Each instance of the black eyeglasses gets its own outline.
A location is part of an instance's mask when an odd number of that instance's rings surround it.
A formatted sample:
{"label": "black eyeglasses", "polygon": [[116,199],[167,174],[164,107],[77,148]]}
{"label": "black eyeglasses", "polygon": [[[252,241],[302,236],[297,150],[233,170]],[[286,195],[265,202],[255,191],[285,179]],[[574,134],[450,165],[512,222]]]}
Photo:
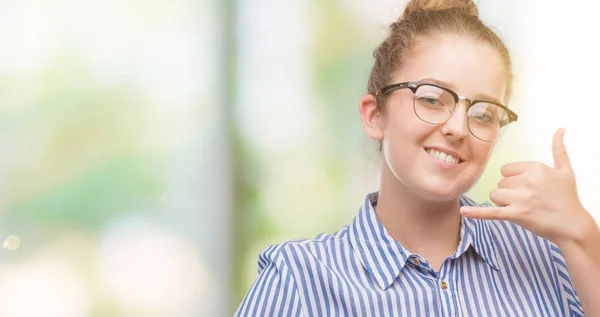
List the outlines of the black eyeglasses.
{"label": "black eyeglasses", "polygon": [[510,123],[517,121],[518,115],[502,104],[493,101],[485,100],[474,100],[460,96],[453,91],[443,86],[431,83],[415,81],[416,82],[406,82],[390,85],[382,88],[375,93],[376,96],[383,96],[393,91],[408,88],[414,93],[413,106],[416,116],[426,123],[438,125],[442,124],[449,120],[455,111],[457,103],[461,101],[466,101],[469,105],[467,113],[468,121],[468,127],[471,134],[482,141],[492,142],[500,138]]}

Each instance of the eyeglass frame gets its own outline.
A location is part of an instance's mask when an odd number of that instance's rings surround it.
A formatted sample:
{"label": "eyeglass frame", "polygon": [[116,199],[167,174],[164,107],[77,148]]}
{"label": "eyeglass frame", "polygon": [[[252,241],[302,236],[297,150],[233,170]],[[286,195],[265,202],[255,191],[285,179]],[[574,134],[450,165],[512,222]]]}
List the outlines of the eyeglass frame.
{"label": "eyeglass frame", "polygon": [[[393,91],[407,88],[411,90],[415,96],[418,88],[425,85],[436,87],[444,90],[451,94],[455,102],[454,107],[450,110],[450,115],[444,122],[438,123],[432,123],[424,120],[416,113],[415,98],[413,96],[413,110],[415,111],[415,115],[424,122],[434,125],[441,125],[448,121],[452,116],[456,107],[460,101],[466,101],[468,105],[467,112],[474,104],[482,102],[493,104],[503,109],[508,115],[508,122],[504,125],[507,126],[513,122],[517,122],[518,115],[513,111],[504,105],[497,102],[483,99],[472,99],[458,95],[456,92],[444,86],[434,83],[422,81],[408,81],[410,82],[405,82],[388,85],[376,91],[375,96],[384,96]],[[499,139],[499,137],[493,140],[485,140],[473,134],[469,126],[469,132],[476,138],[486,142],[493,142]]]}

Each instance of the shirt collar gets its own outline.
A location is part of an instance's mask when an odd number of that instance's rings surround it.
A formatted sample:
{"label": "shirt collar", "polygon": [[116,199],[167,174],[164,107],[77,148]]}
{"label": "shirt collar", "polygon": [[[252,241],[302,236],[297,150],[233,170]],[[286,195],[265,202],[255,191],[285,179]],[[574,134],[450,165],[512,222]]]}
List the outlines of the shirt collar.
{"label": "shirt collar", "polygon": [[[378,192],[368,194],[355,218],[349,227],[349,240],[361,263],[378,284],[382,290],[387,289],[399,275],[405,264],[412,254],[393,238],[389,234],[376,216],[374,208],[377,204]],[[495,242],[487,221],[463,218],[460,233],[461,239],[458,248],[451,258],[456,258],[466,252],[470,246],[494,269],[498,270]],[[461,205],[478,205],[465,196],[460,199]]]}
{"label": "shirt collar", "polygon": [[[499,270],[496,248],[496,240],[491,230],[490,221],[485,220],[462,217],[460,237],[461,235],[461,241],[457,250],[452,257],[455,258],[461,255],[468,250],[470,245],[482,259],[495,270]],[[466,196],[463,195],[460,200],[460,206],[490,206],[490,203],[479,204]]]}

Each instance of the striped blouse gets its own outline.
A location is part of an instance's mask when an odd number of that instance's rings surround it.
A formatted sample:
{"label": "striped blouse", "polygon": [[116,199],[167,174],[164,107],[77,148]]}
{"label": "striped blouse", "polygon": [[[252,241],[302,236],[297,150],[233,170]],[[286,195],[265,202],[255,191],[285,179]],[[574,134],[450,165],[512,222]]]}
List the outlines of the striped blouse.
{"label": "striped blouse", "polygon": [[[439,272],[435,272],[424,258],[407,250],[389,235],[374,213],[378,195],[374,193],[369,195],[352,223],[333,234],[322,234],[313,239],[297,240],[270,246],[259,254],[259,275],[236,312],[236,316],[537,316],[584,316],[581,305],[575,293],[563,256],[555,245],[510,222],[463,218],[460,233],[460,242],[456,251],[444,261]],[[460,205],[479,205],[464,195]]]}

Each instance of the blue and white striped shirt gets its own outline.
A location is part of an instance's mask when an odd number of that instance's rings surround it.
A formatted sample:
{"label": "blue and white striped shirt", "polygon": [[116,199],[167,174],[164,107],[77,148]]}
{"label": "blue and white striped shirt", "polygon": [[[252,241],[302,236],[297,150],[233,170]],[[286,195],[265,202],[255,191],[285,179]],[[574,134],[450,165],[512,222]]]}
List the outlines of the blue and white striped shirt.
{"label": "blue and white striped shirt", "polygon": [[[351,224],[332,234],[322,234],[313,239],[297,240],[267,247],[259,256],[259,275],[236,312],[236,316],[537,316],[584,316],[581,305],[577,297],[560,250],[553,244],[510,222],[462,218],[460,242],[456,251],[444,261],[439,272],[435,272],[421,256],[411,253],[390,236],[378,219],[374,211],[377,201],[377,192],[367,196],[364,204]],[[479,205],[464,195],[460,205]]]}

